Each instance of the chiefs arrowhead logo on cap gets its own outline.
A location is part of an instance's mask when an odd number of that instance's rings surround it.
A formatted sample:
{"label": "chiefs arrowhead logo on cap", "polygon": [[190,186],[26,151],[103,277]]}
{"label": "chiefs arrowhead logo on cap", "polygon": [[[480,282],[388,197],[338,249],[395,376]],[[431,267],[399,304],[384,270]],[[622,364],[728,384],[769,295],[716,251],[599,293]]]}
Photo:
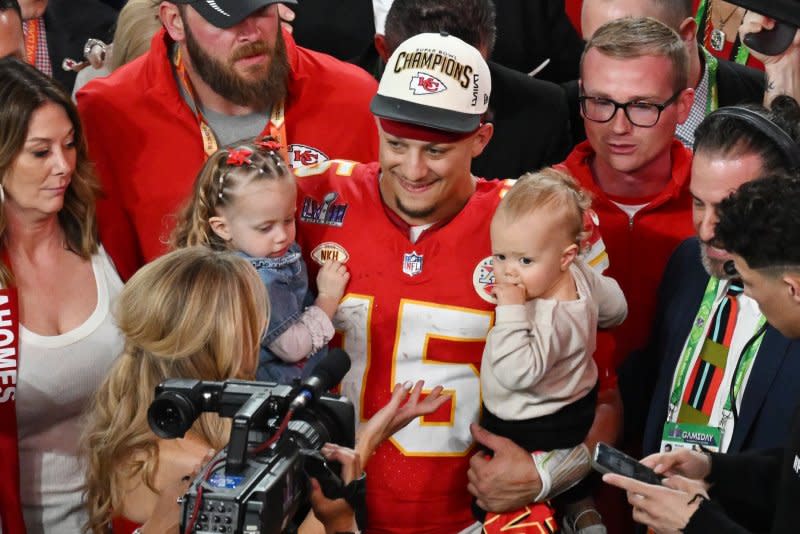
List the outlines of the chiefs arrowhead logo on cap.
{"label": "chiefs arrowhead logo on cap", "polygon": [[313,249],[310,257],[320,265],[324,265],[325,262],[330,261],[337,261],[345,264],[349,260],[349,255],[345,248],[339,244],[334,242],[324,242]]}
{"label": "chiefs arrowhead logo on cap", "polygon": [[412,77],[409,86],[414,95],[434,94],[443,92],[447,89],[446,85],[439,79],[430,75],[420,72],[419,72],[414,76]]}

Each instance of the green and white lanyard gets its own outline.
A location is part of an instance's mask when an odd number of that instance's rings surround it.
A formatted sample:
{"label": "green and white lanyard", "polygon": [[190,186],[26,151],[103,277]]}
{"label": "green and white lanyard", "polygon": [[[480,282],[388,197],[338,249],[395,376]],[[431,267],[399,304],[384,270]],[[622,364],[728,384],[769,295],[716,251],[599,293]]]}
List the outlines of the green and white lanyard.
{"label": "green and white lanyard", "polygon": [[[667,418],[668,422],[673,422],[680,406],[681,397],[698,344],[706,338],[706,326],[714,310],[714,305],[719,287],[722,281],[714,277],[710,277],[698,312],[693,323],[686,346],[679,362],[678,371],[670,398]],[[733,395],[727,395],[719,428],[723,431],[732,413],[732,404],[739,396],[743,383],[764,338],[764,333],[761,333],[755,341],[750,344],[745,353],[740,356],[742,360],[733,379]],[[763,314],[759,319],[755,332],[759,332],[766,321]]]}
{"label": "green and white lanyard", "polygon": [[717,83],[718,59],[705,49],[705,47],[700,47],[705,57],[706,66],[708,73],[708,92],[706,100],[706,116],[719,108],[718,99],[718,87]]}

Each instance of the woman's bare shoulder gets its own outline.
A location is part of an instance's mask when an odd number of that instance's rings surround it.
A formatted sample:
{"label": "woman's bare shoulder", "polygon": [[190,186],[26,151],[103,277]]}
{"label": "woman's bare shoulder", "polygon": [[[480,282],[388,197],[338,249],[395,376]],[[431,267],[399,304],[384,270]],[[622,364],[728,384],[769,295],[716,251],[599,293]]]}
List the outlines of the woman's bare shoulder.
{"label": "woman's bare shoulder", "polygon": [[[157,440],[158,456],[158,466],[154,475],[153,485],[155,492],[145,484],[142,471],[123,483],[125,487],[125,495],[120,512],[125,518],[138,523],[143,523],[151,517],[161,491],[175,485],[198,468],[209,451],[209,445],[194,435],[188,434],[185,438],[170,440]],[[136,453],[129,462],[134,462],[145,453]]]}

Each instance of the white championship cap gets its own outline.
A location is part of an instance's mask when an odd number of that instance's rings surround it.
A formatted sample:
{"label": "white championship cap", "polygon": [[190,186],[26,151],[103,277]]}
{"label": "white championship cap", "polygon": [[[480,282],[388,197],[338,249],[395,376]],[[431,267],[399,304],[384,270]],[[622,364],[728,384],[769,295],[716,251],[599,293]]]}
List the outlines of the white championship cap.
{"label": "white championship cap", "polygon": [[378,117],[445,131],[462,133],[471,132],[479,127],[481,116],[487,111],[491,89],[491,80],[488,66],[478,50],[458,38],[444,33],[420,33],[401,43],[390,57],[380,81],[377,93],[371,104],[371,110]]}

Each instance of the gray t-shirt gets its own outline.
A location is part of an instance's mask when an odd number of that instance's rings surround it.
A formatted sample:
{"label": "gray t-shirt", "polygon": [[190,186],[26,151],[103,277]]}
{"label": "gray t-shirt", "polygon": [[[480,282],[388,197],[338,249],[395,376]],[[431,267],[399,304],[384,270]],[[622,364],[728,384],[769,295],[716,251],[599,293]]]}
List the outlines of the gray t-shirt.
{"label": "gray t-shirt", "polygon": [[215,135],[220,147],[228,145],[240,140],[246,140],[250,141],[261,134],[269,118],[269,111],[265,112],[258,112],[240,116],[232,116],[223,114],[207,109],[203,109],[202,113]]}

